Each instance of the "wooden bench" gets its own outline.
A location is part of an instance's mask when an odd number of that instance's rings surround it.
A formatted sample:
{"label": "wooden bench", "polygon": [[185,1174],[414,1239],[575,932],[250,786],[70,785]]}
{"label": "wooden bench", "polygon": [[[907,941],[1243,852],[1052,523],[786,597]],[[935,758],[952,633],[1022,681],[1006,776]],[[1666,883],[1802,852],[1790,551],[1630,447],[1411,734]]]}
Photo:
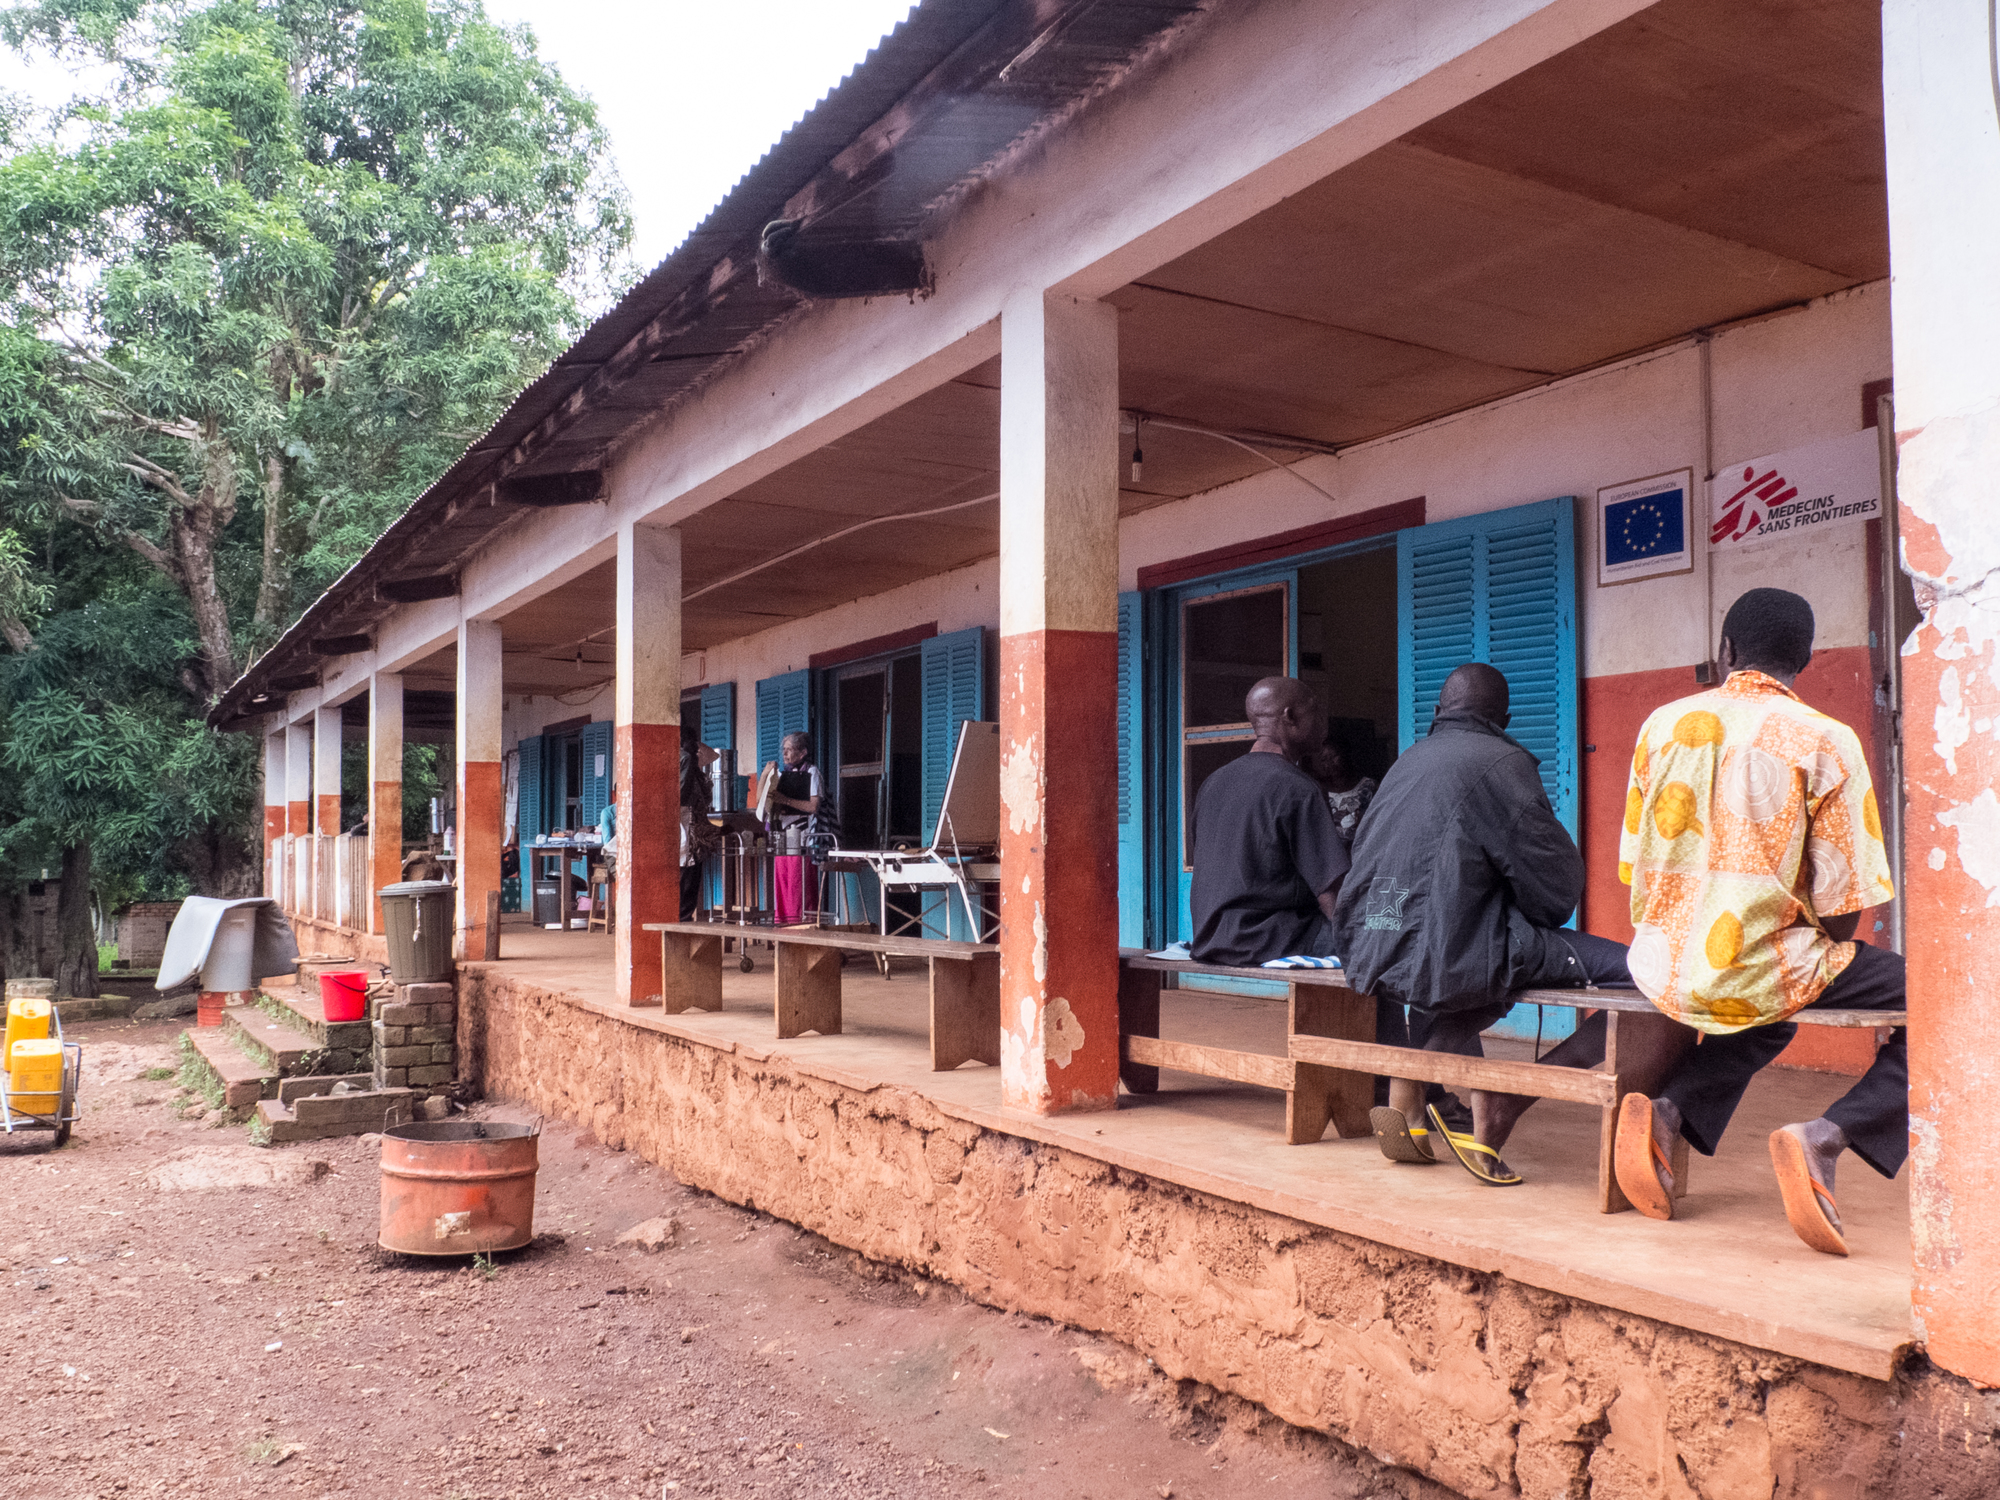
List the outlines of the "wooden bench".
{"label": "wooden bench", "polygon": [[[1621,1101],[1629,1093],[1656,1095],[1697,1035],[1694,1030],[1668,1017],[1635,991],[1582,988],[1534,989],[1514,993],[1513,1001],[1605,1013],[1607,1057],[1599,1069],[1577,1069],[1509,1059],[1468,1057],[1376,1043],[1374,1001],[1351,990],[1343,970],[1236,968],[1151,958],[1137,950],[1121,950],[1120,1008],[1122,1077],[1133,1093],[1155,1091],[1159,1066],[1286,1089],[1288,1099],[1286,1137],[1294,1145],[1319,1140],[1329,1119],[1344,1137],[1368,1134],[1367,1116],[1377,1075],[1587,1104],[1600,1110],[1599,1207],[1605,1214],[1630,1208],[1613,1171],[1616,1123]],[[1295,1065],[1289,1080],[1269,1056],[1157,1040],[1161,977],[1168,974],[1262,980],[1288,985],[1288,1059]],[[1906,1013],[1807,1009],[1791,1018],[1801,1024],[1837,1027],[1892,1027],[1906,1024]],[[1674,1150],[1675,1195],[1685,1195],[1689,1163],[1685,1141]]]}
{"label": "wooden bench", "polygon": [[842,1031],[842,955],[846,952],[927,959],[929,974],[929,1022],[932,1070],[949,1071],[970,1060],[999,1065],[1001,1020],[998,945],[807,928],[745,928],[733,925],[676,922],[644,924],[644,930],[662,934],[663,1000],[669,1012],[720,1011],[724,939],[752,936],[775,947],[774,1011],[778,1038],[788,1040],[812,1031],[826,1037]]}

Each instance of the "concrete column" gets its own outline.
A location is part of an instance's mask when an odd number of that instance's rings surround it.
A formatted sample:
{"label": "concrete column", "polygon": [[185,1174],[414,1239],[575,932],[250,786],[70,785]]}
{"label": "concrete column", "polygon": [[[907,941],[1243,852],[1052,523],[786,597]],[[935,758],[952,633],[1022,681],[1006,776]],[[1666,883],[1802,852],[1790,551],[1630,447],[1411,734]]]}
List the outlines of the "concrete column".
{"label": "concrete column", "polygon": [[1116,814],[1115,726],[1118,496],[1117,313],[1110,305],[1030,292],[1007,304],[1002,319],[1000,602],[1002,1102],[1043,1113],[1113,1108],[1118,1064]]}
{"label": "concrete column", "polygon": [[337,706],[323,706],[315,710],[313,776],[314,800],[314,832],[324,836],[337,836],[341,829],[342,710]]}
{"label": "concrete column", "polygon": [[2000,129],[1990,69],[1987,6],[1979,0],[1887,0],[1883,10],[1885,115],[1892,264],[1892,333],[1902,548],[1924,620],[1904,649],[1905,897],[1910,1016],[1912,1162],[1909,1181],[1915,1266],[1914,1329],[1936,1364],[1986,1386],[2000,1381],[2000,1160],[1991,1133],[2000,1113],[2000,778],[2000,525],[2000,280],[1993,275],[1993,246],[2000,242]]}
{"label": "concrete column", "polygon": [[457,957],[479,958],[484,952],[488,893],[500,888],[500,853],[503,830],[502,699],[502,630],[497,622],[466,620],[458,627],[456,696],[457,804],[456,820],[457,886]]}
{"label": "concrete column", "polygon": [[403,677],[396,673],[374,673],[370,677],[369,764],[370,895],[368,904],[370,932],[385,932],[378,896],[382,887],[400,881],[402,832],[403,706]]}
{"label": "concrete column", "polygon": [[287,792],[286,738],[283,730],[265,734],[263,741],[263,849],[265,861],[263,894],[274,894],[283,875],[272,868],[277,846],[288,829]]}
{"label": "concrete column", "polygon": [[307,720],[288,724],[285,730],[286,760],[287,832],[295,837],[311,833],[311,782],[312,726]]}
{"label": "concrete column", "polygon": [[681,535],[675,528],[625,524],[619,530],[617,560],[613,780],[617,822],[617,861],[613,915],[615,998],[629,1005],[661,1004],[663,977],[659,935],[643,932],[643,923],[678,920],[680,839],[679,806],[681,611]]}

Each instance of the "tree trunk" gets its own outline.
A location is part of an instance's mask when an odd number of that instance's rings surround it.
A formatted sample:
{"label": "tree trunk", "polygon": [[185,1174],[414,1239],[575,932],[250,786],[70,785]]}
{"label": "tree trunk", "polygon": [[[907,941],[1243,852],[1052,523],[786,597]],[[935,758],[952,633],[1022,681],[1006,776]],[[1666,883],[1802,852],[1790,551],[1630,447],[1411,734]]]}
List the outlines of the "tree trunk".
{"label": "tree trunk", "polygon": [[265,461],[263,492],[264,526],[260,583],[254,618],[256,626],[268,627],[276,624],[283,609],[289,581],[283,549],[282,536],[285,514],[284,470],[281,457],[272,454]]}
{"label": "tree trunk", "polygon": [[86,841],[65,848],[62,860],[62,880],[57,903],[57,934],[59,955],[54,976],[58,996],[95,997],[98,993],[98,955],[96,937],[91,920],[91,847]]}
{"label": "tree trunk", "polygon": [[0,980],[37,977],[29,925],[27,891],[24,882],[14,881],[0,885]]}
{"label": "tree trunk", "polygon": [[214,508],[204,501],[190,507],[176,508],[170,522],[170,537],[182,584],[195,623],[202,650],[203,677],[207,700],[213,701],[234,681],[237,674],[232,632],[216,578],[215,545],[221,528]]}

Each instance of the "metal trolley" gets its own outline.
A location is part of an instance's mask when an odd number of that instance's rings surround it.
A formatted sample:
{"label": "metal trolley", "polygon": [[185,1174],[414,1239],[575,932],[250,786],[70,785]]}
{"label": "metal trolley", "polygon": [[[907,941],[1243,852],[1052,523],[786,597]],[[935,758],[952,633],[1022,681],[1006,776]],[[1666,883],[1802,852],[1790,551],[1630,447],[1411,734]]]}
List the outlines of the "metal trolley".
{"label": "metal trolley", "polygon": [[68,1042],[62,1037],[60,1012],[51,1006],[53,1037],[61,1044],[62,1056],[61,1086],[55,1113],[40,1113],[16,1108],[8,1072],[0,1068],[0,1132],[10,1136],[18,1132],[47,1130],[54,1132],[54,1146],[59,1149],[69,1141],[72,1127],[79,1116],[77,1100],[81,1066],[81,1044]]}

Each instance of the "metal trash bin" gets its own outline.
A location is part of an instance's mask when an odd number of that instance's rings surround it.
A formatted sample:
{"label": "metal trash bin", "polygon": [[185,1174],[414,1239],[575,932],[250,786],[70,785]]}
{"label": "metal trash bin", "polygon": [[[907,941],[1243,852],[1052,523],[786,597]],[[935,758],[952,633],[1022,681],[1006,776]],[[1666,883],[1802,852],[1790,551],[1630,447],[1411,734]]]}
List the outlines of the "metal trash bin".
{"label": "metal trash bin", "polygon": [[400,984],[442,981],[452,978],[455,888],[451,882],[419,881],[393,884],[383,887],[380,893],[392,980]]}

